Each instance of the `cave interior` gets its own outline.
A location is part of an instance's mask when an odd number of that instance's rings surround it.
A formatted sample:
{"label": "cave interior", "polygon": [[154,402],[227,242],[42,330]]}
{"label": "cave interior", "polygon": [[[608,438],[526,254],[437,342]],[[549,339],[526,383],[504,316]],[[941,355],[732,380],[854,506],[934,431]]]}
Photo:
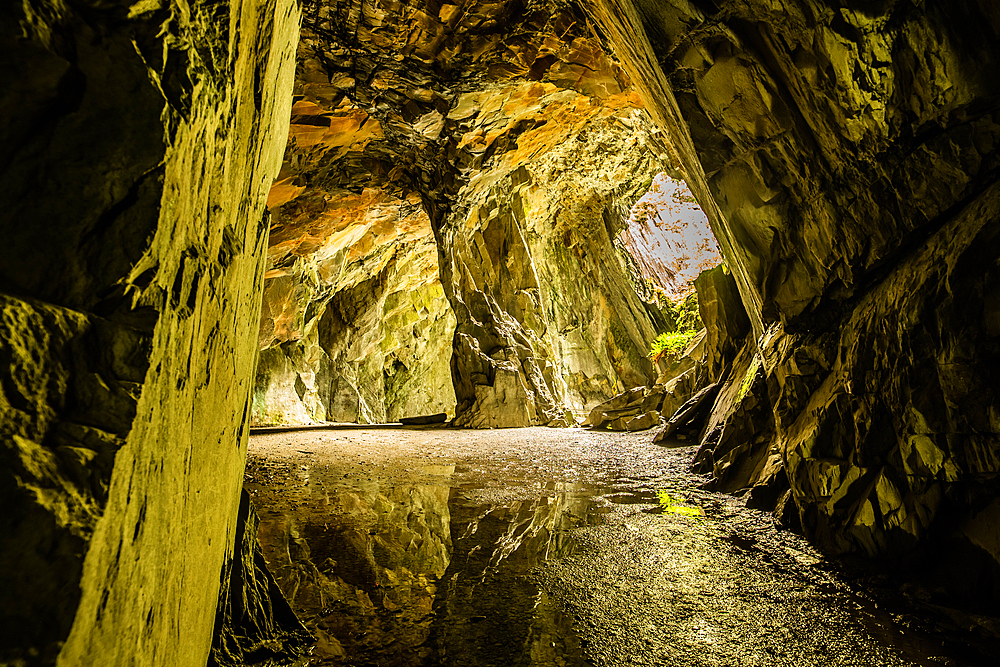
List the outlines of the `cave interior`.
{"label": "cave interior", "polygon": [[[311,642],[275,586],[257,545],[257,520],[243,484],[250,427],[331,422],[375,424],[442,413],[452,428],[573,427],[664,427],[655,438],[694,438],[693,466],[716,491],[739,494],[830,556],[924,574],[950,604],[993,615],[1000,596],[1000,84],[1000,6],[990,0],[579,0],[404,0],[27,0],[0,8],[0,207],[5,219],[0,261],[0,353],[7,368],[1,387],[0,664],[129,665],[278,664]],[[674,361],[651,362],[648,348],[659,333],[679,328],[620,241],[634,205],[661,173],[685,182],[706,216],[725,264],[696,279],[701,335]]]}

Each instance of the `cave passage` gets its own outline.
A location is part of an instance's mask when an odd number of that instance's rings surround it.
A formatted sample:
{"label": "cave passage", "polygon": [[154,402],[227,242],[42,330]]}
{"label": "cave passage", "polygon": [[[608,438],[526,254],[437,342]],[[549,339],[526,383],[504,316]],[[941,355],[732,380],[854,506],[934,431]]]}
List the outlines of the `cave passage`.
{"label": "cave passage", "polygon": [[[302,663],[308,639],[266,568],[258,531],[283,590],[316,636],[315,655],[347,664],[419,664],[908,665],[997,665],[1000,591],[1000,76],[1000,3],[993,0],[853,1],[841,0],[490,0],[486,2],[330,0],[21,0],[0,10],[0,361],[0,664],[30,667],[239,667]],[[684,179],[709,220],[726,264],[699,275],[697,315],[705,329],[651,345],[683,319],[645,299],[618,242],[633,207],[661,171]],[[242,487],[252,425],[345,422],[376,424],[441,413],[468,432],[358,428],[253,438],[250,477],[264,529]],[[858,574],[818,557],[858,559]],[[585,413],[591,432],[572,427]]]}
{"label": "cave passage", "polygon": [[[396,203],[385,207],[371,191],[364,196],[340,195],[346,216],[362,219],[348,225],[351,234],[325,238],[314,265],[293,259],[294,271],[271,268],[266,275],[250,426],[255,427],[335,424],[442,423],[457,416],[453,367],[453,344],[456,332],[455,315],[442,286],[435,253],[444,249],[436,246],[426,210],[416,200],[405,210]],[[687,345],[681,344],[658,366],[657,335],[688,342],[701,329],[695,283],[699,274],[723,263],[707,218],[683,180],[661,172],[648,174],[648,185],[636,188],[634,205],[619,207],[612,224],[596,225],[596,238],[575,264],[581,271],[567,270],[566,247],[550,241],[527,243],[531,252],[519,257],[535,277],[532,306],[540,312],[525,314],[523,305],[511,311],[519,326],[535,327],[550,356],[547,385],[566,408],[563,426],[583,422],[595,407],[636,386],[668,383],[689,367],[670,363]],[[505,253],[511,237],[523,234],[516,225],[494,235],[480,234],[476,251]],[[287,211],[275,214],[272,249],[284,245]],[[545,218],[531,232],[536,237],[554,236],[553,222]],[[394,230],[390,235],[373,231],[374,220]],[[288,186],[281,180],[272,187],[272,196],[282,193]],[[626,116],[639,124],[644,117],[637,109]],[[693,393],[694,385],[678,395],[681,404]],[[534,401],[529,390],[513,400]],[[660,424],[659,413],[642,428]],[[509,406],[491,406],[494,411],[513,410]],[[326,263],[344,264],[337,272]],[[319,274],[321,286],[311,285]],[[409,223],[415,229],[399,231]]]}
{"label": "cave passage", "polygon": [[460,431],[429,427],[405,429],[340,429],[252,436],[246,481],[261,518],[259,536],[268,565],[290,603],[317,640],[311,665],[799,665],[881,666],[995,665],[996,647],[974,643],[952,622],[871,574],[858,576],[829,562],[797,535],[776,529],[769,514],[745,508],[741,498],[701,490],[706,477],[688,472],[693,447],[663,448],[651,444],[643,434],[536,428],[495,431]]}

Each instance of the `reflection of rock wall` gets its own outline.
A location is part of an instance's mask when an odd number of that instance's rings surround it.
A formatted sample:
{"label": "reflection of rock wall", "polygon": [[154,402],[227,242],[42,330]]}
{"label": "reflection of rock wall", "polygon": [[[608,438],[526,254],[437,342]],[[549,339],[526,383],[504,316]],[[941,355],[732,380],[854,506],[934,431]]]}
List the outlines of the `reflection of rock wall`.
{"label": "reflection of rock wall", "polygon": [[[495,665],[511,659],[514,664],[543,664],[546,657],[555,653],[568,664],[583,664],[582,651],[571,629],[572,619],[562,612],[561,605],[549,599],[532,584],[528,572],[545,561],[570,555],[576,544],[570,535],[573,530],[587,523],[593,500],[589,494],[578,493],[578,484],[557,483],[537,497],[498,506],[492,503],[482,504],[472,497],[456,492],[458,502],[453,503],[451,520],[454,538],[454,552],[451,563],[440,584],[435,609],[437,617],[434,638],[441,664]],[[457,657],[469,662],[460,664]]]}
{"label": "reflection of rock wall", "polygon": [[0,664],[206,665],[225,564],[233,554],[246,442],[243,418],[247,410],[266,232],[265,197],[278,168],[288,114],[298,22],[297,5],[279,1],[155,3],[39,2],[7,3],[0,14],[0,189],[4,240],[0,253],[0,356],[4,370],[0,403],[0,497],[4,506],[0,535]]}
{"label": "reflection of rock wall", "polygon": [[571,629],[571,620],[532,583],[529,572],[544,561],[569,555],[577,545],[570,534],[593,518],[593,495],[572,483],[552,483],[523,499],[497,502],[496,490],[468,490],[450,485],[455,465],[421,466],[417,473],[439,479],[437,484],[343,479],[343,468],[318,464],[290,467],[276,460],[277,472],[261,465],[249,486],[261,513],[259,536],[267,562],[286,598],[318,640],[314,656],[324,664],[450,665],[466,659],[471,664],[490,664],[552,653],[553,641],[563,643],[561,656],[581,655]]}
{"label": "reflection of rock wall", "polygon": [[443,576],[452,558],[448,486],[410,485],[382,486],[377,482],[361,485],[356,491],[340,490],[331,498],[319,483],[314,490],[314,498],[324,498],[322,515],[286,510],[279,495],[265,501],[272,517],[261,523],[260,539],[271,571],[295,610],[319,640],[313,655],[334,665],[350,654],[353,663],[422,665],[429,654],[428,640],[438,579]]}
{"label": "reflection of rock wall", "polygon": [[244,490],[241,496],[236,532],[236,547],[231,561],[223,571],[223,579],[214,637],[207,667],[243,667],[254,664],[271,665],[291,662],[294,658],[310,651],[315,640],[295,615],[267,567],[258,538],[259,521],[248,493]]}
{"label": "reflection of rock wall", "polygon": [[753,325],[766,391],[751,390],[755,409],[773,413],[775,452],[783,461],[805,532],[829,549],[880,555],[904,553],[926,537],[945,534],[982,555],[984,583],[1000,575],[996,527],[984,533],[977,515],[996,495],[995,480],[1000,473],[1000,382],[998,246],[1000,135],[996,106],[1000,80],[987,74],[997,67],[1000,16],[994,3],[975,1],[876,4],[857,9],[813,0],[784,3],[779,14],[767,3],[666,2],[637,8],[630,0],[598,0],[591,6],[596,20],[642,92],[648,109],[675,137],[690,184],[708,213]]}

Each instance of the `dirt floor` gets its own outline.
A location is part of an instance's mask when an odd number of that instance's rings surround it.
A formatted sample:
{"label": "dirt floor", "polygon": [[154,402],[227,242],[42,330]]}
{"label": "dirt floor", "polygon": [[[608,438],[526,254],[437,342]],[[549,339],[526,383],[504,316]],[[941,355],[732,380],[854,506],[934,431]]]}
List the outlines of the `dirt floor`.
{"label": "dirt floor", "polygon": [[693,449],[653,446],[650,433],[628,434],[540,428],[482,431],[435,428],[340,428],[252,436],[246,480],[261,518],[260,538],[268,563],[293,607],[318,638],[312,664],[404,666],[459,665],[558,665],[797,666],[1000,665],[989,631],[994,620],[933,609],[884,576],[850,574],[841,566],[826,560],[797,535],[776,529],[769,514],[745,508],[741,498],[699,490],[706,478],[688,472]]}

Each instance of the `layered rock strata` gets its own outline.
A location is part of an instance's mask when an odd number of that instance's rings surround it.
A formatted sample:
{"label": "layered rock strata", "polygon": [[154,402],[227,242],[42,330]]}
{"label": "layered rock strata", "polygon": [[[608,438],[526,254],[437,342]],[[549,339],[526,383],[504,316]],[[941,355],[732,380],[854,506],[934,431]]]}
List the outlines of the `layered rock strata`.
{"label": "layered rock strata", "polygon": [[0,357],[7,369],[0,392],[0,494],[4,507],[0,544],[0,663],[23,665],[202,665],[209,653],[224,567],[233,558],[245,452],[249,390],[267,230],[265,198],[280,161],[286,130],[299,18],[295,3],[279,1],[110,4],[22,2],[0,9],[0,204],[4,212],[4,242],[0,255]]}
{"label": "layered rock strata", "polygon": [[[989,2],[888,2],[865,6],[804,0],[773,5],[761,2],[665,2],[654,6],[629,0],[594,0],[587,8],[637,86],[651,115],[670,130],[691,187],[708,214],[753,326],[754,337],[736,393],[723,388],[719,401],[761,414],[749,432],[767,437],[759,446],[784,467],[804,532],[832,552],[856,551],[875,556],[899,555],[930,538],[955,544],[988,587],[1000,571],[995,528],[986,528],[1000,470],[1000,400],[998,396],[998,247],[998,80],[988,74],[997,62],[1000,10]],[[754,483],[771,465],[727,480],[726,486]]]}

